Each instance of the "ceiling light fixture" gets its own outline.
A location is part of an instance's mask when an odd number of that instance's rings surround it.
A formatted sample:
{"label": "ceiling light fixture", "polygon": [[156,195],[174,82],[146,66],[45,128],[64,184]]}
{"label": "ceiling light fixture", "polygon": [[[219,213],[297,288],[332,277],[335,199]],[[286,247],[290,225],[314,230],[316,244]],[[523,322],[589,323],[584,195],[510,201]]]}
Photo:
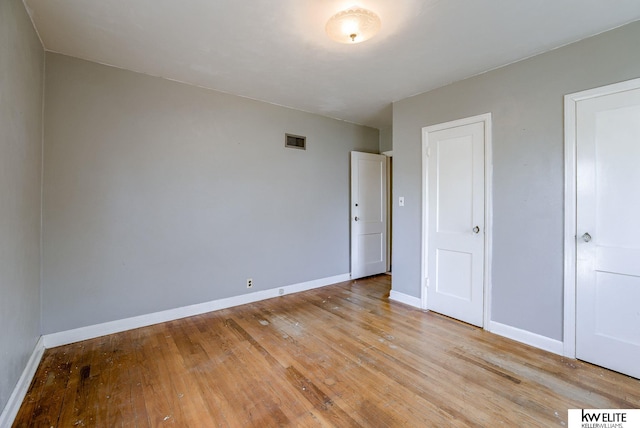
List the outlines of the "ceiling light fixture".
{"label": "ceiling light fixture", "polygon": [[350,44],[361,43],[373,37],[379,30],[381,26],[380,18],[373,12],[359,7],[351,7],[332,16],[326,24],[326,31],[330,38],[335,41],[341,43]]}

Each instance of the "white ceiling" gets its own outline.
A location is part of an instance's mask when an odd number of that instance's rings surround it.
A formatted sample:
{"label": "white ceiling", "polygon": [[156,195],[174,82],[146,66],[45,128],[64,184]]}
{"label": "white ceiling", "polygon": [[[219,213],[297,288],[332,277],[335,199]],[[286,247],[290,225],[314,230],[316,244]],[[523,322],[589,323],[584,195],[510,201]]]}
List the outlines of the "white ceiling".
{"label": "white ceiling", "polygon": [[[24,0],[46,49],[68,55],[196,85],[378,128],[390,127],[392,102],[531,56],[639,19],[640,0],[203,0]],[[329,17],[341,10],[356,4],[376,12],[382,19],[382,31],[370,41],[353,45],[336,44],[326,37],[324,27]]]}

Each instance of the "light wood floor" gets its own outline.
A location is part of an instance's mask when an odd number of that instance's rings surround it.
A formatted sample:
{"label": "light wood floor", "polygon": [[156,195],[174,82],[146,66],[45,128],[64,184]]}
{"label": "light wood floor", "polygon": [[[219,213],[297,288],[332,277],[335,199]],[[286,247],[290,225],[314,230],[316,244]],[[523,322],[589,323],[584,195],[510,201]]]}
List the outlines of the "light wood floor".
{"label": "light wood floor", "polygon": [[156,325],[47,350],[13,426],[60,427],[158,426],[163,424],[188,427],[353,426],[383,427],[388,426],[488,426],[529,427],[566,426],[568,408],[640,408],[640,381],[594,366],[541,351],[433,313],[428,313],[388,300],[390,277],[383,275]]}

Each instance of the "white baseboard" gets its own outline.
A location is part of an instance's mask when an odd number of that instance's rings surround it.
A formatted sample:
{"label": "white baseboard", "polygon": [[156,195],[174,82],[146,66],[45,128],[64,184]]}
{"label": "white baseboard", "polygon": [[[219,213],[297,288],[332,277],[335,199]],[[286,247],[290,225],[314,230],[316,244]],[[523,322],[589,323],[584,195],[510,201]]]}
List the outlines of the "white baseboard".
{"label": "white baseboard", "polygon": [[45,348],[42,337],[40,337],[12,393],[4,409],[0,415],[0,428],[11,427],[19,410],[38,367],[44,352]]}
{"label": "white baseboard", "polygon": [[350,280],[350,273],[339,275],[251,293],[172,309],[119,320],[83,327],[65,331],[44,335],[44,347],[51,348],[115,333],[205,313],[277,297],[282,295],[295,293]]}
{"label": "white baseboard", "polygon": [[487,331],[506,337],[510,339],[530,345],[559,355],[563,355],[564,349],[564,342],[543,336],[524,330],[503,324],[491,321],[488,326]]}
{"label": "white baseboard", "polygon": [[422,303],[420,298],[412,296],[392,290],[391,289],[389,298],[392,300],[412,306],[421,309],[422,307]]}

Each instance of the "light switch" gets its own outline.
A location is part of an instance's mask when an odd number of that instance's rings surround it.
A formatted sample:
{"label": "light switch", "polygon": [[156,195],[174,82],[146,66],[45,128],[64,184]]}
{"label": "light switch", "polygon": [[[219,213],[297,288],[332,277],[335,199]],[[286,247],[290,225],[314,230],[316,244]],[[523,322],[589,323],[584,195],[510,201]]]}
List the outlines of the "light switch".
{"label": "light switch", "polygon": [[405,203],[404,198],[405,197],[399,197],[399,206],[402,206],[400,207],[404,206]]}

